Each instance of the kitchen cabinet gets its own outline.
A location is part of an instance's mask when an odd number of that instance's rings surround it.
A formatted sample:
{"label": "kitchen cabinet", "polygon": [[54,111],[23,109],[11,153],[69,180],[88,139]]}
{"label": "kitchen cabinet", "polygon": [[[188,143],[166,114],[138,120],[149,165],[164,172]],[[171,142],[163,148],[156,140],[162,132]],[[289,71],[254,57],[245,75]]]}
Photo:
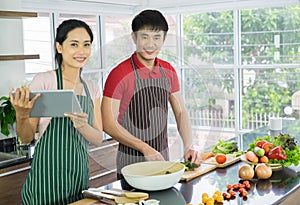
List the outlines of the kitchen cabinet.
{"label": "kitchen cabinet", "polygon": [[26,12],[10,11],[0,11],[0,18],[18,18],[22,17],[20,18],[25,17],[37,17],[37,13],[35,12]]}
{"label": "kitchen cabinet", "polygon": [[[116,174],[116,156],[118,147],[118,143],[114,140],[108,140],[104,141],[102,145],[98,147],[91,145],[89,149],[89,157],[90,183],[90,187],[96,187],[103,186],[112,182],[117,181]],[[0,200],[1,204],[21,204],[21,190],[27,176],[30,170],[30,159],[24,159],[24,162],[11,166],[3,168],[0,168],[0,183],[2,188],[0,190]]]}
{"label": "kitchen cabinet", "polygon": [[105,185],[105,184],[113,182],[117,180],[116,175],[116,158],[118,147],[118,143],[114,140],[110,140],[103,142],[103,144],[99,147],[95,148],[91,147],[89,152],[89,156],[90,180],[90,187],[97,187]]}
{"label": "kitchen cabinet", "polygon": [[21,204],[21,190],[22,186],[25,181],[26,177],[28,174],[30,169],[30,165],[28,161],[27,163],[24,163],[6,168],[0,169],[0,182],[1,186],[0,193],[0,198],[1,204]]}
{"label": "kitchen cabinet", "polygon": [[[13,19],[18,18],[22,18],[27,17],[25,18],[32,17],[37,17],[37,13],[33,12],[26,12],[8,11],[0,11],[0,18]],[[39,59],[39,54],[30,54],[28,55],[24,54],[6,55],[1,54],[0,57],[0,61],[14,60],[18,60],[35,59]]]}
{"label": "kitchen cabinet", "polygon": [[27,55],[23,55],[19,54],[21,55],[0,55],[0,61],[13,60],[19,60],[34,59],[39,59],[39,55],[37,54]]}

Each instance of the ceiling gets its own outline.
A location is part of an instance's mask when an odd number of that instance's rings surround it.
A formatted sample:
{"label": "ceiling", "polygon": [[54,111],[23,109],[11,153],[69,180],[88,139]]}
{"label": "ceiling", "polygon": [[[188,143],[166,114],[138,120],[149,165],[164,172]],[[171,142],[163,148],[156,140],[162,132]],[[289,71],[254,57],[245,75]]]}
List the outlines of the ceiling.
{"label": "ceiling", "polygon": [[299,0],[21,0],[22,2],[23,8],[30,10],[41,11],[67,11],[81,13],[79,12],[86,13],[86,12],[93,13],[110,13],[129,14],[133,14],[138,12],[143,9],[148,8],[153,8],[158,9],[166,13],[186,13],[206,11],[215,11],[222,10],[246,8],[278,6],[285,6],[299,4]]}

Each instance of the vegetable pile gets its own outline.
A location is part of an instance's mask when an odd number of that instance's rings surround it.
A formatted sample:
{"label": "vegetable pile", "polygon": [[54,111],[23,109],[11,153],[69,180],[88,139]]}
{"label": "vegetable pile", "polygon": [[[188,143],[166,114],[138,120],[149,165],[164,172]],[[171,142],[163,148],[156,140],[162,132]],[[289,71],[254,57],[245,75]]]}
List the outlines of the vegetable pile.
{"label": "vegetable pile", "polygon": [[262,162],[272,164],[280,164],[283,166],[299,165],[300,159],[300,151],[296,141],[294,137],[292,137],[288,134],[284,134],[280,133],[279,135],[274,137],[266,136],[256,139],[253,143],[249,145],[249,149],[247,151],[246,156],[249,161],[257,163],[258,162]]}
{"label": "vegetable pile", "polygon": [[[222,192],[218,190],[213,193],[213,196],[209,196],[209,194],[205,192],[203,193],[202,194],[202,201],[197,205],[210,205],[223,204],[223,201],[228,201],[236,199],[237,196],[241,198],[245,201],[247,200],[248,192],[250,190],[251,186],[249,181],[247,180],[242,180],[238,183],[234,184],[229,184],[225,187],[227,187],[227,191],[226,192]],[[193,205],[190,203],[186,205]]]}
{"label": "vegetable pile", "polygon": [[217,144],[213,147],[213,151],[212,151],[215,155],[219,153],[224,154],[235,154],[235,156],[239,156],[243,154],[243,152],[239,150],[237,143],[237,141],[233,140],[227,141],[220,139]]}
{"label": "vegetable pile", "polygon": [[200,166],[200,165],[193,163],[189,160],[187,160],[183,162],[180,162],[185,165],[185,171],[193,171]]}

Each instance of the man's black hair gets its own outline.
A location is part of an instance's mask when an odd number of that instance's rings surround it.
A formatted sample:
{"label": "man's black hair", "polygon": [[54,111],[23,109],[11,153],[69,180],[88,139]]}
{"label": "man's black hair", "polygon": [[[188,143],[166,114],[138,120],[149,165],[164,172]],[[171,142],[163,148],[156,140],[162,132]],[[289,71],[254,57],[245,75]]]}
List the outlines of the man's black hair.
{"label": "man's black hair", "polygon": [[166,34],[168,30],[168,24],[165,18],[162,14],[162,13],[156,10],[144,10],[134,17],[133,21],[132,22],[132,31],[135,32],[139,31],[139,30],[147,28],[148,29],[156,31],[164,31],[165,33]]}

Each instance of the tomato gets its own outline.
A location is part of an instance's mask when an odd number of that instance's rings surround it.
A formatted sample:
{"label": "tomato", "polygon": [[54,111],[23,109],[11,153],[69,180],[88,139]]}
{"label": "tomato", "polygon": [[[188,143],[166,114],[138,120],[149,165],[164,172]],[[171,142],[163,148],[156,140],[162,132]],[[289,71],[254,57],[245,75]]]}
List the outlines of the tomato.
{"label": "tomato", "polygon": [[256,142],[256,147],[258,147],[262,148],[263,144],[267,142],[266,140],[261,140]]}
{"label": "tomato", "polygon": [[268,154],[270,150],[274,148],[275,147],[272,143],[268,142],[265,142],[267,143],[264,143],[262,147],[265,151],[265,154]]}
{"label": "tomato", "polygon": [[227,158],[225,154],[222,154],[220,153],[216,155],[215,158],[216,162],[219,164],[224,164],[226,162]]}

